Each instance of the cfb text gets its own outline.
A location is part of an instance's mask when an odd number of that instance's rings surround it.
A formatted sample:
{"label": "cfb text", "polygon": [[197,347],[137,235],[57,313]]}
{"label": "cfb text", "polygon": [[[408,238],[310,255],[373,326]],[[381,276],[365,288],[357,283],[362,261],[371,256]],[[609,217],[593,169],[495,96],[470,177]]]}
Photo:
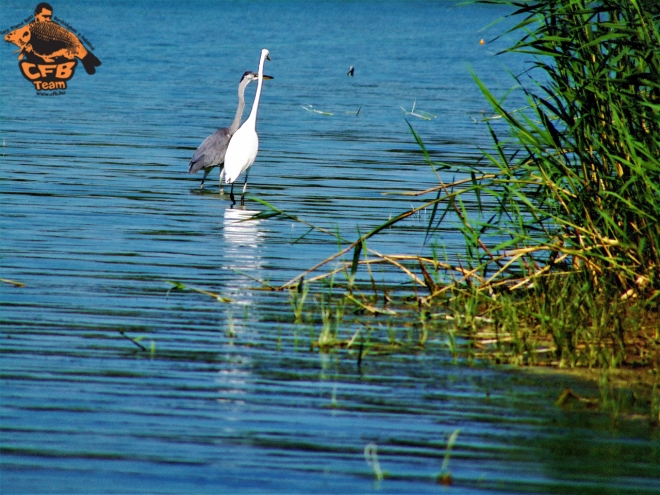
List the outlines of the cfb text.
{"label": "cfb text", "polygon": [[42,89],[66,89],[66,81],[74,75],[74,69],[77,64],[76,61],[68,62],[60,64],[38,64],[25,61],[20,63],[21,71],[25,77],[33,83],[37,90]]}

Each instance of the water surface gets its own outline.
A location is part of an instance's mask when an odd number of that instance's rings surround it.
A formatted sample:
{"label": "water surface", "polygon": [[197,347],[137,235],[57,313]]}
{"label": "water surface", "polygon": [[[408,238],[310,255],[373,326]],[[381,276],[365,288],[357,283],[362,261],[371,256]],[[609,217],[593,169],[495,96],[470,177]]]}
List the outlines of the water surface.
{"label": "water surface", "polygon": [[[233,119],[238,81],[245,70],[256,70],[261,48],[271,51],[259,117],[260,153],[250,175],[248,193],[312,223],[338,231],[349,239],[416,205],[419,200],[398,193],[432,187],[437,181],[412,138],[405,119],[421,134],[434,159],[455,163],[475,162],[490,143],[484,124],[475,124],[488,109],[469,72],[470,67],[500,94],[513,86],[504,66],[519,74],[524,61],[494,56],[506,43],[478,44],[501,31],[483,28],[507,12],[491,6],[456,7],[452,1],[250,2],[79,2],[54,5],[55,14],[86,36],[103,64],[93,77],[79,70],[63,97],[39,97],[18,71],[12,44],[1,48],[0,179],[2,277],[25,283],[23,288],[0,284],[2,335],[0,457],[2,493],[286,493],[429,492],[640,493],[657,491],[660,461],[656,434],[641,420],[613,422],[607,414],[556,409],[552,403],[567,384],[585,395],[598,396],[597,388],[562,377],[538,376],[476,363],[454,363],[441,335],[434,336],[422,352],[365,358],[359,371],[349,354],[310,352],[310,325],[294,325],[287,294],[258,291],[259,279],[276,286],[337,251],[336,243],[317,231],[303,237],[305,226],[277,218],[241,221],[266,207],[249,198],[243,211],[217,192],[217,172],[208,177],[205,191],[198,188],[201,177],[186,174],[189,158],[204,137]],[[369,246],[387,253],[424,253],[425,218],[420,213]],[[28,17],[34,4],[9,0],[0,5],[1,21],[8,27]],[[436,485],[450,433],[461,430],[449,464],[455,484],[449,489]],[[450,220],[434,241],[454,257],[461,239]],[[378,484],[362,453],[369,442],[377,444],[380,466],[389,475]],[[229,296],[228,305],[196,292],[170,291],[172,280]],[[438,117],[428,121],[403,113],[413,107]],[[359,327],[349,317],[341,331],[348,339]],[[384,270],[376,276],[396,284],[397,276]],[[247,90],[249,110],[256,84]],[[345,75],[353,64],[355,77]]]}

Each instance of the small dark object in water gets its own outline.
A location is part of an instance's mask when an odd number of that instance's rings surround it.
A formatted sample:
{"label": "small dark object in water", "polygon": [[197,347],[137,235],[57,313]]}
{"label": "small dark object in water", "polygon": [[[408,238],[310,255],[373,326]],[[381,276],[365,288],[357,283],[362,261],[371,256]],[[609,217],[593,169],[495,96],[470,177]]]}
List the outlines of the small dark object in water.
{"label": "small dark object in water", "polygon": [[452,485],[453,482],[452,477],[450,473],[446,473],[438,475],[437,480],[438,484],[445,485],[443,486],[448,486]]}
{"label": "small dark object in water", "polygon": [[357,365],[358,371],[361,371],[361,364],[363,352],[364,342],[362,339],[360,342],[359,351],[358,349]]}
{"label": "small dark object in water", "polygon": [[349,76],[354,76],[354,66],[350,66],[349,70],[347,74]]}
{"label": "small dark object in water", "polygon": [[574,392],[569,388],[565,388],[563,392],[560,395],[554,405],[560,407],[570,404],[572,402],[576,402],[583,405],[588,408],[594,408],[598,406],[598,400],[596,399],[585,398],[580,396]]}

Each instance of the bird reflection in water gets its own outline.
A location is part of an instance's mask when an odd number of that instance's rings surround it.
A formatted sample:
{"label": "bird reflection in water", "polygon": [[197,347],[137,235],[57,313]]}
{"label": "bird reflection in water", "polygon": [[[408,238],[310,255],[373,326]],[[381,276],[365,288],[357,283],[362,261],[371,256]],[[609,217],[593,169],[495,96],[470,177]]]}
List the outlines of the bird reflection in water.
{"label": "bird reflection in water", "polygon": [[259,247],[265,234],[258,228],[262,220],[252,219],[259,211],[236,208],[227,208],[224,213],[223,233],[224,241],[224,267],[237,273],[232,279],[233,289],[238,291],[240,295],[236,301],[245,304],[249,304],[252,298],[250,288],[254,286],[257,280],[261,280],[261,271],[263,262]]}
{"label": "bird reflection in water", "polygon": [[219,349],[225,356],[215,379],[218,394],[217,401],[223,408],[225,431],[230,432],[239,427],[245,402],[251,388],[253,363],[249,353],[244,352],[241,343],[258,339],[254,326],[250,324],[255,312],[253,304],[254,294],[253,287],[259,283],[254,280],[261,279],[263,262],[260,251],[264,232],[259,228],[262,220],[250,219],[260,211],[235,208],[229,208],[224,211],[223,228],[223,269],[233,272],[228,278],[227,291],[233,302],[226,306],[226,334],[227,338]]}

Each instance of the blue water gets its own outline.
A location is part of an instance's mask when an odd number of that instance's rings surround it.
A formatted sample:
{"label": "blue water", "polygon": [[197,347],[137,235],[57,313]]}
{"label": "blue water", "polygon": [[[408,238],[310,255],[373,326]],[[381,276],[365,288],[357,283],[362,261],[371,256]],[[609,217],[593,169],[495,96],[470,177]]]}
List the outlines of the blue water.
{"label": "blue water", "polygon": [[[568,378],[452,361],[442,335],[433,335],[423,351],[366,357],[358,371],[353,354],[309,352],[311,336],[321,328],[309,319],[294,325],[288,293],[260,291],[260,280],[276,286],[338,251],[335,240],[317,231],[306,235],[307,227],[282,217],[239,222],[266,208],[256,197],[311,223],[340,233],[349,239],[418,204],[421,199],[400,194],[432,187],[438,182],[413,139],[405,119],[420,133],[434,159],[454,163],[475,162],[491,141],[481,119],[489,111],[470,74],[470,67],[499,95],[514,86],[506,68],[517,74],[525,68],[524,60],[494,55],[507,46],[506,39],[480,46],[502,32],[503,26],[484,28],[507,12],[494,6],[456,7],[453,1],[337,1],[95,2],[78,0],[54,5],[55,13],[89,40],[103,65],[90,77],[79,67],[64,96],[39,96],[19,71],[13,44],[4,43],[0,52],[0,175],[1,277],[23,283],[25,288],[1,282],[0,485],[2,493],[299,493],[427,492],[642,493],[656,491],[660,470],[656,435],[642,419],[613,423],[607,414],[563,411],[552,404],[567,384],[587,396],[598,396],[597,387]],[[259,113],[260,152],[250,173],[246,208],[232,207],[227,195],[219,195],[215,171],[200,191],[201,174],[187,175],[188,160],[204,137],[233,119],[238,81],[245,70],[255,70],[263,47],[271,52]],[[385,253],[424,253],[425,215],[420,213],[369,246]],[[30,16],[34,3],[5,0],[0,6],[1,28],[8,28]],[[459,429],[449,466],[455,484],[449,489],[436,485],[450,434]],[[455,257],[461,240],[450,218],[435,242]],[[364,456],[364,447],[375,442],[385,479],[378,482]],[[231,298],[227,304],[193,291],[171,291],[172,280]],[[347,317],[340,331],[344,339],[351,337],[362,324]],[[401,277],[383,268],[375,277],[398,284]],[[407,113],[413,106],[436,117],[428,121]],[[248,113],[256,85],[248,87]],[[345,75],[353,64],[355,77]]]}

